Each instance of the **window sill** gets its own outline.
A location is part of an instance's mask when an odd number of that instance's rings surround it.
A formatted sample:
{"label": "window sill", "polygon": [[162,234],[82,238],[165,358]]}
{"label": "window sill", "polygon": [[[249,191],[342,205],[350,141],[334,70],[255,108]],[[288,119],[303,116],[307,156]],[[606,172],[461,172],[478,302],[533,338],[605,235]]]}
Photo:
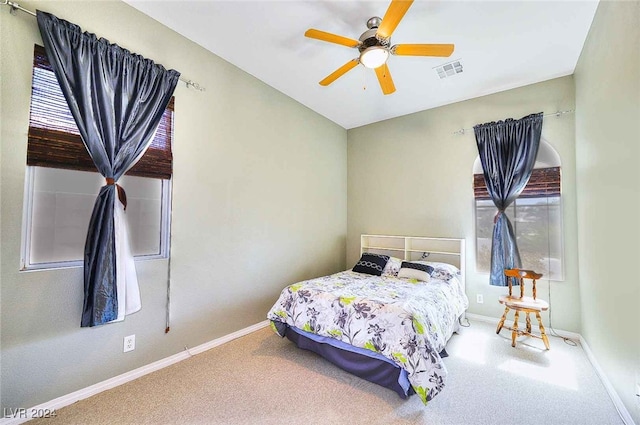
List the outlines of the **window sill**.
{"label": "window sill", "polygon": [[[83,268],[84,264],[82,261],[64,261],[62,262],[57,262],[33,264],[26,266],[22,264],[18,272],[25,273],[43,271],[49,271],[65,269]],[[146,255],[134,257],[134,263],[156,260],[165,260],[169,257],[158,254],[154,255]]]}

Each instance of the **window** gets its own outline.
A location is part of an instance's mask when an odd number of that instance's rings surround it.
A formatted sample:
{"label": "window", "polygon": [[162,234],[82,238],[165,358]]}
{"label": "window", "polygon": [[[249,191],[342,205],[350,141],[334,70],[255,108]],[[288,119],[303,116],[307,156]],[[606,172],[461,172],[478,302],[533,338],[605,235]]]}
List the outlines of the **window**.
{"label": "window", "polygon": [[[527,185],[519,197],[508,208],[506,212],[514,228],[523,268],[535,270],[552,280],[564,280],[561,186],[561,169],[558,155],[548,143],[541,141],[535,168]],[[497,210],[488,195],[479,158],[474,166],[474,196],[476,220],[476,271],[489,273],[490,269],[493,220]]]}
{"label": "window", "polygon": [[[21,270],[82,266],[86,235],[95,199],[105,180],[96,170],[86,150],[43,48],[35,45],[30,118],[28,139],[21,263]],[[137,259],[167,258],[168,254],[168,238],[170,222],[170,180],[172,172],[172,133],[174,104],[172,99],[164,114],[150,146],[141,159],[119,182],[126,190],[128,203],[126,212],[132,252]]]}

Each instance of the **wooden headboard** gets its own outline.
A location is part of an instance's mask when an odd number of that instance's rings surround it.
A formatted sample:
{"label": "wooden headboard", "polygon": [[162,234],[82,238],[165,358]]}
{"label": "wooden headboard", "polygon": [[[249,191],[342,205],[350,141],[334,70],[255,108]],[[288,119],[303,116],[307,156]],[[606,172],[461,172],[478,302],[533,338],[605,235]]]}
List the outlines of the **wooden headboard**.
{"label": "wooden headboard", "polygon": [[465,270],[465,239],[451,238],[440,238],[409,236],[369,235],[361,235],[361,248],[360,253],[369,252],[392,256],[407,261],[414,261],[422,259],[429,261],[449,263],[458,267],[461,273],[460,279],[466,293]]}

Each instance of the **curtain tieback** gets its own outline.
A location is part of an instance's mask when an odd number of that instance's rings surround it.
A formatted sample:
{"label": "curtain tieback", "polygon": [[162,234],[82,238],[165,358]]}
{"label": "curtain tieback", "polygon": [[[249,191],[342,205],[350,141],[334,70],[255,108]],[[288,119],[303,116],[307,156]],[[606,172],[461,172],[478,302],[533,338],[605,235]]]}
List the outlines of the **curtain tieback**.
{"label": "curtain tieback", "polygon": [[500,215],[504,213],[504,210],[498,210],[495,215],[493,220],[494,224],[496,224],[498,219],[500,216]]}
{"label": "curtain tieback", "polygon": [[115,185],[117,190],[118,199],[119,199],[123,206],[125,211],[126,211],[127,205],[127,199],[125,190],[119,185],[116,183],[114,179],[110,177],[106,177],[106,184],[109,185]]}

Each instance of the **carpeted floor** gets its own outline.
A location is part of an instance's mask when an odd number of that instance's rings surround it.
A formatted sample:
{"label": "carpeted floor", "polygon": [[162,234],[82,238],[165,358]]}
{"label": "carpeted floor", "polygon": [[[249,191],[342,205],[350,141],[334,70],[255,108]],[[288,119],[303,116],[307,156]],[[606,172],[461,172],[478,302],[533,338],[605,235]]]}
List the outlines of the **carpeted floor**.
{"label": "carpeted floor", "polygon": [[558,338],[551,338],[551,351],[544,351],[541,340],[525,339],[513,349],[506,333],[496,336],[494,325],[473,321],[470,327],[453,336],[447,347],[450,356],[444,360],[449,372],[444,390],[425,407],[416,396],[403,401],[395,393],[342,371],[313,353],[298,349],[288,340],[280,338],[267,328],[59,410],[56,418],[36,420],[29,424],[307,424],[493,424],[573,424],[588,425],[623,424],[614,406],[580,346],[571,347]]}

